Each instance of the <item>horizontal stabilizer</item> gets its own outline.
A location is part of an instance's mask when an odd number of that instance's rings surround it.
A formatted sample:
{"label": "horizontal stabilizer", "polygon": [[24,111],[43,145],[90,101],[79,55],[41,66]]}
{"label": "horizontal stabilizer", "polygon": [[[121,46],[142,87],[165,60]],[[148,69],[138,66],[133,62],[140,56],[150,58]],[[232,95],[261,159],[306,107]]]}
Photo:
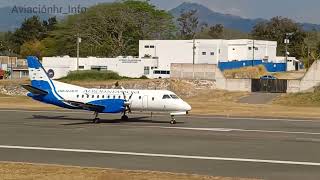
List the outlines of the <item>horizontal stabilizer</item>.
{"label": "horizontal stabilizer", "polygon": [[38,88],[34,87],[30,85],[21,85],[22,87],[30,92],[34,95],[46,95],[49,93],[45,91]]}

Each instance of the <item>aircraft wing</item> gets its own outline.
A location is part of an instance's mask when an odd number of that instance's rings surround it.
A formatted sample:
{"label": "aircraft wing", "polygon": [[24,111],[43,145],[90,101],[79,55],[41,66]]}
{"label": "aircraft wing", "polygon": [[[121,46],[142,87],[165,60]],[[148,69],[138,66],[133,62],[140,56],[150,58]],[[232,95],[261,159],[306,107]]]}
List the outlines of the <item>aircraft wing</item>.
{"label": "aircraft wing", "polygon": [[96,105],[88,103],[79,102],[75,101],[69,101],[65,100],[64,102],[65,102],[73,106],[79,107],[79,108],[87,110],[92,110],[100,112],[104,110],[105,108],[104,106]]}
{"label": "aircraft wing", "polygon": [[45,91],[38,88],[34,87],[30,85],[21,85],[22,87],[30,92],[35,95],[46,95],[49,93]]}

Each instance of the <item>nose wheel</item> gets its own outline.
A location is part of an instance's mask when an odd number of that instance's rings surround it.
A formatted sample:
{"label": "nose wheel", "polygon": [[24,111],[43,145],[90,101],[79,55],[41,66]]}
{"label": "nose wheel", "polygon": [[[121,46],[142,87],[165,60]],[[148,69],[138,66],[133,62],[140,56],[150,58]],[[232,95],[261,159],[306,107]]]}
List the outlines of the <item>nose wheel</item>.
{"label": "nose wheel", "polygon": [[176,124],[176,121],[173,115],[171,115],[171,119],[170,124],[173,124],[171,125]]}

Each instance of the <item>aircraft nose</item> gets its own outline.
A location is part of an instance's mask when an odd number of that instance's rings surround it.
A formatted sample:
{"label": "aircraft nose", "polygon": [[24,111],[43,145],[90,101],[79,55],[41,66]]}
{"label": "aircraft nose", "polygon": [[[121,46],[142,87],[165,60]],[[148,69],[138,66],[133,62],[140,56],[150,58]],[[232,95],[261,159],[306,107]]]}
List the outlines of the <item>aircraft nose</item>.
{"label": "aircraft nose", "polygon": [[184,109],[187,111],[191,111],[192,107],[186,102],[184,102]]}

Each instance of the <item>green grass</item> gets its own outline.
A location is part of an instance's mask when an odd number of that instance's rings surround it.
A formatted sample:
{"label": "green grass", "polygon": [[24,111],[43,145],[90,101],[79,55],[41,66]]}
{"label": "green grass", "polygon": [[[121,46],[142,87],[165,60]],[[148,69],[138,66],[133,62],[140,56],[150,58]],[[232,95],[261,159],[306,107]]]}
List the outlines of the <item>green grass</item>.
{"label": "green grass", "polygon": [[149,79],[145,76],[141,76],[140,78],[132,78],[121,76],[117,73],[112,71],[104,71],[88,70],[84,70],[82,71],[74,71],[70,72],[67,76],[60,79],[58,79],[65,82],[74,81],[101,81],[114,80],[133,79]]}
{"label": "green grass", "polygon": [[60,80],[65,81],[83,81],[90,80],[99,81],[112,80],[116,80],[127,79],[127,77],[123,77],[118,74],[118,73],[111,71],[103,71],[89,70],[86,70],[82,71],[74,71],[70,72],[67,76],[60,79]]}

